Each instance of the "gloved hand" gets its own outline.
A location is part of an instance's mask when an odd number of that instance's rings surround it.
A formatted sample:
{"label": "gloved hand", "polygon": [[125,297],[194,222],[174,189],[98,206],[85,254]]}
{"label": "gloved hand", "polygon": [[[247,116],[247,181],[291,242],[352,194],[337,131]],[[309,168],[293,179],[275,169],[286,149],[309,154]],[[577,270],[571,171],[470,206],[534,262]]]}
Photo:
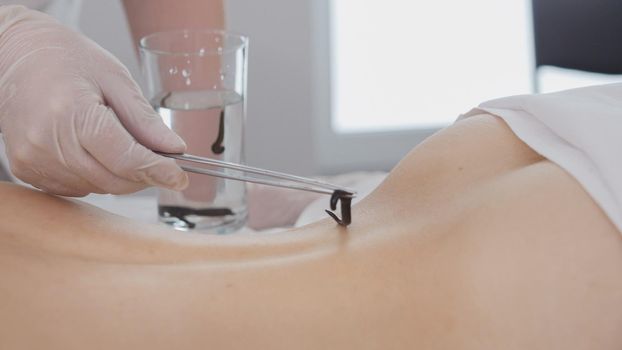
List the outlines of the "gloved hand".
{"label": "gloved hand", "polygon": [[16,177],[46,191],[67,196],[83,196],[89,193],[127,193],[136,191],[152,184],[179,190],[188,185],[187,175],[172,160],[155,154],[151,150],[174,153],[184,151],[186,146],[182,139],[169,129],[146,101],[125,67],[112,55],[87,38],[65,27],[49,16],[20,6],[1,6],[0,11],[0,129],[5,142],[11,170]]}

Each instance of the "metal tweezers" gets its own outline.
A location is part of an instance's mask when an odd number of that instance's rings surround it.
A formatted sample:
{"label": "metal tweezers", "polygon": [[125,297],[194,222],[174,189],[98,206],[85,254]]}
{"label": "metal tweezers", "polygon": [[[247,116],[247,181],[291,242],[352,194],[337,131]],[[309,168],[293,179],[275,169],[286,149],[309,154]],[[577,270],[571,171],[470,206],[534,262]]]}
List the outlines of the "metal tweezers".
{"label": "metal tweezers", "polygon": [[[154,152],[163,156],[175,159],[222,169],[225,171],[220,171],[186,165],[179,165],[184,170],[189,172],[219,177],[229,179],[266,185],[307,191],[331,195],[330,200],[330,206],[331,210],[336,210],[338,201],[341,203],[341,219],[332,211],[325,210],[339,225],[347,226],[352,222],[351,211],[351,201],[356,195],[356,191],[328,183],[312,179],[250,166],[187,154],[183,154]],[[243,173],[241,174],[227,173],[227,169]],[[247,174],[259,175],[261,177],[251,176]]]}

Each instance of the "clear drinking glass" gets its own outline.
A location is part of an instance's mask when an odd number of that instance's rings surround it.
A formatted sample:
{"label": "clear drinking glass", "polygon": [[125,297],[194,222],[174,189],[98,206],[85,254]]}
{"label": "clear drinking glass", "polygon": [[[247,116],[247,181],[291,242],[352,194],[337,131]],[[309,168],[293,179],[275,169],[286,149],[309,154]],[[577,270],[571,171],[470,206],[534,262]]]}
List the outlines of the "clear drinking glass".
{"label": "clear drinking glass", "polygon": [[[246,92],[247,58],[248,38],[219,30],[181,30],[151,34],[141,39],[140,44],[141,65],[146,79],[146,95],[167,125],[184,139],[188,147],[187,153],[241,164],[244,160],[243,138],[246,110],[245,96]],[[158,214],[160,220],[182,230],[197,229],[221,233],[232,232],[244,225],[247,215],[245,184],[242,182],[189,173],[190,186],[182,192],[160,189],[158,197]]]}

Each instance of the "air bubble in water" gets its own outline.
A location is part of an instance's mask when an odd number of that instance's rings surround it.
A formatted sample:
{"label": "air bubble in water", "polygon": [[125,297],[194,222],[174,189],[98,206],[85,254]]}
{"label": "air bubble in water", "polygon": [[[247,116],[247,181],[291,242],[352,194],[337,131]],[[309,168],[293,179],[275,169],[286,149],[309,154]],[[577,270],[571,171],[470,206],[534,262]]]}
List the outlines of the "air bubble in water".
{"label": "air bubble in water", "polygon": [[175,65],[175,67],[173,67],[169,69],[169,73],[170,75],[174,75],[178,73],[178,69]]}
{"label": "air bubble in water", "polygon": [[218,87],[215,83],[212,87],[213,90],[216,90]]}
{"label": "air bubble in water", "polygon": [[182,69],[182,75],[184,78],[188,78],[190,75],[190,69]]}
{"label": "air bubble in water", "polygon": [[224,74],[220,74],[220,80],[223,81],[224,81],[225,77],[225,75]]}
{"label": "air bubble in water", "polygon": [[198,52],[199,56],[204,56],[205,54],[205,48],[201,48]]}
{"label": "air bubble in water", "polygon": [[223,49],[220,45],[217,49],[217,50],[219,54],[223,52]]}
{"label": "air bubble in water", "polygon": [[190,85],[191,83],[191,79],[190,78],[186,78],[185,83],[186,85]]}

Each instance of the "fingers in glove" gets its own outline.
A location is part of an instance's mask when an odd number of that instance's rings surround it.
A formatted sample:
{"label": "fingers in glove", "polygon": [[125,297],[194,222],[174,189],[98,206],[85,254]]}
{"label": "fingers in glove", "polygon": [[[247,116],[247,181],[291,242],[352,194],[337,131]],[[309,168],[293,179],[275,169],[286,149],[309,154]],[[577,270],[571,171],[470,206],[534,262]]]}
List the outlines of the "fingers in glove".
{"label": "fingers in glove", "polygon": [[183,153],[186,149],[186,145],[184,141],[164,123],[162,119],[155,111],[142,94],[139,87],[129,74],[123,67],[119,67],[119,71],[114,74],[108,74],[100,79],[100,84],[106,102],[112,108],[122,124],[139,143],[150,149],[163,152],[172,153]]}
{"label": "fingers in glove", "polygon": [[33,186],[42,190],[48,193],[68,197],[83,197],[87,195],[92,192],[79,191],[73,188],[67,187],[59,183],[54,182],[42,181],[37,185],[33,185]]}
{"label": "fingers in glove", "polygon": [[40,149],[32,143],[23,142],[17,147],[11,147],[8,142],[6,150],[9,161],[11,172],[20,180],[38,188],[44,189],[51,193],[67,196],[73,196],[77,197],[84,196],[99,189],[88,181],[72,172],[64,166],[54,161],[57,158],[50,155],[50,149]]}
{"label": "fingers in glove", "polygon": [[120,177],[114,174],[101,164],[88,153],[84,150],[81,150],[81,159],[71,162],[69,166],[76,174],[80,174],[87,179],[93,186],[91,192],[96,193],[125,194],[132,193],[143,189],[149,185],[142,182],[131,181]]}
{"label": "fingers in glove", "polygon": [[187,175],[172,159],[159,156],[136,141],[124,127],[110,108],[99,104],[95,104],[86,111],[77,128],[78,137],[81,144],[88,153],[112,173],[119,177],[130,181],[165,187],[176,190],[180,190],[186,187],[188,183]]}
{"label": "fingers in glove", "polygon": [[71,197],[83,197],[96,190],[92,185],[84,181],[80,178],[72,174],[64,174],[60,179],[54,174],[51,175],[42,173],[33,169],[22,167],[15,167],[12,163],[11,165],[12,171],[17,178],[28,184],[52,194]]}
{"label": "fingers in glove", "polygon": [[[83,196],[89,193],[105,193],[122,194],[134,192],[147,187],[144,183],[125,180],[113,174],[93,158],[80,144],[75,133],[69,132],[63,133],[63,142],[51,143],[45,140],[47,135],[37,135],[32,129],[28,140],[17,143],[20,147],[9,147],[11,143],[7,143],[7,153],[13,174],[21,180],[34,186],[55,194],[67,196]],[[66,125],[69,129],[72,126]]]}

